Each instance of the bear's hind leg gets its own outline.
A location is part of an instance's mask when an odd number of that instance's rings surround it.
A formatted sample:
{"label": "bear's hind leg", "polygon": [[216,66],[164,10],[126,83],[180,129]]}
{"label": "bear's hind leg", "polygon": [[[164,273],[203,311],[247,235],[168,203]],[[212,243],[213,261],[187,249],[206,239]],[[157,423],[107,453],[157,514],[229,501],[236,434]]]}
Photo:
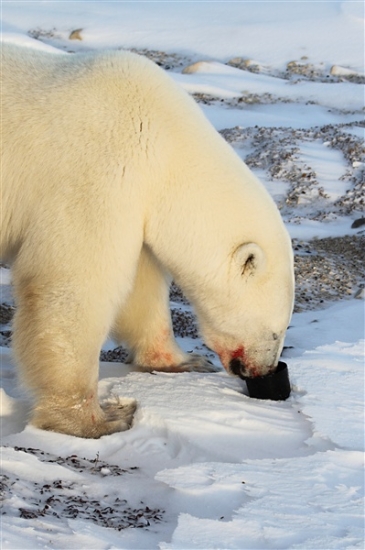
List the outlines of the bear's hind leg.
{"label": "bear's hind leg", "polygon": [[182,372],[188,371],[211,372],[219,370],[203,357],[196,354],[188,354],[183,352],[175,341],[169,307],[169,288],[171,279],[162,266],[147,246],[143,246],[141,253],[133,289],[126,303],[123,304],[113,325],[112,336],[117,343],[126,343],[130,351],[128,361],[139,366],[141,370],[151,371]]}
{"label": "bear's hind leg", "polygon": [[16,359],[20,369],[21,380],[31,392],[35,400],[31,423],[40,428],[86,438],[97,438],[104,435],[130,428],[136,404],[130,400],[126,404],[119,402],[107,405],[104,409],[99,405],[97,390],[98,386],[99,351],[112,317],[109,304],[100,298],[101,293],[91,291],[80,284],[71,283],[70,279],[55,282],[55,278],[39,277],[18,277],[15,269],[14,278],[14,286],[17,305],[17,311],[14,320],[14,332],[13,345]]}

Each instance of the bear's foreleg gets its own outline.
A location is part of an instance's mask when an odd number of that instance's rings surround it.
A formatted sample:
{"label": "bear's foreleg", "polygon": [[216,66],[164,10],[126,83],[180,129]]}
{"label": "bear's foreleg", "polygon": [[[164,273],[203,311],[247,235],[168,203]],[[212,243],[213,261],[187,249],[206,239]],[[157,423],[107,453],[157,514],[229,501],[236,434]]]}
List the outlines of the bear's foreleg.
{"label": "bear's foreleg", "polygon": [[143,246],[141,253],[133,289],[125,303],[121,307],[112,329],[112,336],[117,343],[126,343],[130,351],[128,362],[136,364],[141,370],[150,371],[181,372],[189,371],[214,372],[218,369],[203,357],[196,354],[188,354],[183,352],[175,341],[169,307],[169,289],[171,278],[160,263],[147,246]]}
{"label": "bear's foreleg", "polygon": [[99,404],[97,391],[98,385],[99,351],[108,329],[112,316],[110,301],[102,299],[102,293],[83,285],[80,279],[75,280],[72,273],[67,281],[64,276],[57,280],[57,269],[50,278],[43,273],[35,276],[18,276],[15,268],[14,273],[14,289],[18,307],[15,315],[13,345],[16,358],[20,368],[21,380],[34,397],[34,407],[30,423],[39,428],[87,438],[96,438],[111,433],[128,429],[131,424],[136,404],[132,401],[110,404],[103,408]]}

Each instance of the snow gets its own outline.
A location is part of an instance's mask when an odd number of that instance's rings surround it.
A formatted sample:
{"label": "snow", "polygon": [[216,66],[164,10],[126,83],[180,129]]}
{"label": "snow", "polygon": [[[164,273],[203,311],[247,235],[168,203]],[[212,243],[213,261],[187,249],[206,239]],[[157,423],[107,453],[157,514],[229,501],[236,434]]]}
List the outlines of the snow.
{"label": "snow", "polygon": [[[181,514],[171,542],[160,546],[163,550],[197,548],[203,549],[212,548],[246,549],[289,548],[319,549],[342,548],[362,548],[360,541],[363,534],[361,508],[361,469],[363,465],[361,453],[330,451],[307,457],[274,460],[245,460],[242,465],[199,464],[200,476],[196,484],[208,502],[219,491],[230,499],[234,489],[241,488],[241,505],[234,513],[231,520],[223,516],[215,520],[197,517],[187,513]],[[175,478],[189,478],[189,467],[176,471]],[[186,492],[192,489],[177,485],[179,489]]]}
{"label": "snow", "polygon": [[[17,384],[11,349],[0,347],[1,385],[1,462],[5,495],[1,527],[1,549],[185,549],[363,549],[364,537],[364,300],[349,298],[322,309],[294,314],[287,336],[284,360],[288,363],[293,393],[285,403],[249,399],[245,383],[222,372],[211,374],[141,374],[128,365],[101,362],[99,390],[101,401],[116,396],[136,398],[139,404],[132,429],[93,441],[38,430],[28,425],[29,398]],[[87,2],[48,1],[2,2],[2,40],[59,53],[71,50],[129,47],[177,53],[187,64],[204,61],[197,73],[185,74],[175,67],[169,72],[189,93],[213,95],[217,100],[201,107],[216,128],[251,127],[308,129],[319,126],[363,120],[363,85],[352,81],[286,80],[280,77],[288,62],[306,57],[308,62],[327,71],[334,65],[359,74],[364,74],[363,34],[364,14],[362,1],[284,2],[269,0],[262,2]],[[340,179],[348,167],[341,153],[318,140],[300,142],[299,160],[315,169],[319,183],[333,202],[343,193],[347,182]],[[324,221],[312,219],[286,223],[292,237],[305,239],[351,234],[352,217],[343,215]],[[229,59],[239,56],[254,59],[263,69],[257,74],[224,65]],[[270,182],[262,169],[262,179],[277,201],[286,192],[287,181]],[[10,301],[10,271],[0,266],[1,301]],[[271,94],[270,102],[233,104],[241,94]],[[185,350],[196,350],[203,343],[186,337],[177,339]],[[364,130],[358,126],[344,128],[344,132],[364,139]],[[67,40],[71,30],[82,28],[83,42]],[[28,36],[28,30],[44,30],[42,41]]]}
{"label": "snow", "polygon": [[343,161],[341,152],[331,149],[321,142],[314,141],[310,143],[305,143],[301,145],[301,159],[305,164],[310,166],[315,170],[319,183],[323,188],[325,193],[333,200],[340,198],[346,191],[348,184],[344,181],[339,180],[343,174]]}
{"label": "snow", "polygon": [[10,272],[9,270],[3,267],[0,267],[0,285],[9,285],[11,281],[11,277]]}
{"label": "snow", "polygon": [[361,109],[363,105],[363,91],[361,86],[347,82],[340,83],[334,87],[330,83],[304,82],[292,83],[273,76],[252,73],[215,62],[202,63],[200,70],[192,74],[173,74],[174,79],[182,85],[189,92],[204,93],[226,97],[238,96],[245,92],[256,93],[269,92],[274,96],[287,100],[302,102],[315,101],[325,106],[339,109],[344,107],[343,102],[344,93],[349,96],[346,100],[346,109]]}
{"label": "snow", "polygon": [[[256,126],[265,127],[288,127],[298,129],[312,127],[314,120],[316,125],[322,125],[338,123],[344,123],[358,120],[358,115],[345,114],[341,113],[330,113],[327,107],[318,105],[308,105],[297,103],[293,104],[255,105],[239,109],[234,108],[230,109],[213,105],[203,105],[202,110],[218,131],[233,126],[252,127]],[[213,93],[212,88],[209,92]]]}
{"label": "snow", "polygon": [[57,2],[40,1],[18,2],[3,2],[3,30],[24,32],[39,27],[46,30],[57,28],[58,34],[65,36],[74,29],[84,28],[85,46],[101,48],[118,46],[154,48],[169,51],[178,51],[220,60],[239,55],[243,55],[278,67],[293,59],[307,56],[314,61],[345,66],[358,71],[364,71],[362,43],[364,15],[356,1],[329,1],[325,2],[295,1],[290,2],[271,0],[263,2],[250,1],[246,2],[224,1],[213,2],[153,1],[141,2],[84,1],[80,2],[61,1]]}

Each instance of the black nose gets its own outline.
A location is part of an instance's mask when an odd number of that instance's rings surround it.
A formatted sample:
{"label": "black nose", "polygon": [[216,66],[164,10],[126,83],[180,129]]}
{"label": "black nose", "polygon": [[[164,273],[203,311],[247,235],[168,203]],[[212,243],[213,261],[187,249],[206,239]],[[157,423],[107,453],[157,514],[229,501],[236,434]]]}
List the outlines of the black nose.
{"label": "black nose", "polygon": [[231,370],[233,374],[238,375],[236,376],[242,375],[242,371],[244,370],[244,366],[240,360],[236,358],[235,358],[230,361],[230,370]]}

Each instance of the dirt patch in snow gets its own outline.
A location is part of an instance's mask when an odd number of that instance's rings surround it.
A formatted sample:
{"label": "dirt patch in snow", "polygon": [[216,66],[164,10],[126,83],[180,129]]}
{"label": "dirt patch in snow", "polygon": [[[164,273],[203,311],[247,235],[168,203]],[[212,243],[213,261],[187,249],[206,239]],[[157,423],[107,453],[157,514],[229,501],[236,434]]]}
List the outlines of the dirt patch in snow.
{"label": "dirt patch in snow", "polygon": [[[288,221],[297,221],[301,218],[317,220],[333,219],[333,216],[342,216],[363,211],[365,203],[365,149],[363,139],[349,132],[352,128],[365,128],[363,120],[349,123],[316,127],[305,130],[286,128],[267,128],[263,127],[245,128],[238,127],[222,130],[221,134],[227,142],[238,148],[247,148],[251,152],[242,158],[250,168],[264,170],[269,180],[287,182],[289,186],[288,191],[278,206]],[[300,150],[301,144],[317,142],[323,146],[340,151],[343,157],[344,169],[341,181],[345,182],[345,194],[332,201],[318,180],[315,168],[304,163],[300,156]]]}
{"label": "dirt patch in snow", "polygon": [[150,507],[140,500],[137,506],[130,505],[127,500],[120,498],[121,489],[120,485],[114,490],[105,487],[101,496],[96,490],[97,485],[93,484],[92,480],[94,476],[102,477],[127,476],[138,474],[138,468],[134,467],[126,469],[101,461],[97,456],[93,461],[74,455],[65,458],[51,454],[39,449],[18,447],[14,447],[14,451],[33,455],[42,462],[57,464],[66,468],[64,477],[67,478],[67,470],[75,471],[83,474],[80,480],[57,479],[45,482],[21,479],[11,472],[4,471],[0,478],[0,485],[2,505],[2,515],[15,516],[26,519],[44,518],[48,516],[55,517],[59,519],[82,519],[98,525],[120,531],[129,527],[146,529],[163,521],[165,510]]}

